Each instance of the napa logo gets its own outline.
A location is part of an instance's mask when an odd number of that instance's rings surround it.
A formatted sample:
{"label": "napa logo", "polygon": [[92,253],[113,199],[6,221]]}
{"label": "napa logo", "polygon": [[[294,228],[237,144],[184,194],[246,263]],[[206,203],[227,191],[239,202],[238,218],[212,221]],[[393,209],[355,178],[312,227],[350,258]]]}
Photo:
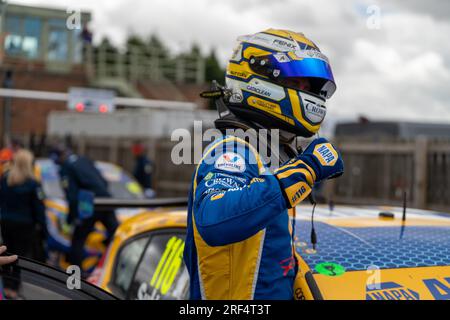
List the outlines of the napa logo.
{"label": "napa logo", "polygon": [[338,153],[330,143],[323,143],[325,144],[320,144],[316,146],[314,150],[314,154],[323,166],[331,166],[335,165],[338,159]]}
{"label": "napa logo", "polygon": [[436,300],[450,300],[450,277],[448,277],[444,279],[427,279],[423,280],[423,282],[428,289],[429,291]]}
{"label": "napa logo", "polygon": [[394,282],[388,282],[367,286],[366,291],[366,300],[421,300],[418,292],[414,291]]}
{"label": "napa logo", "polygon": [[240,173],[245,172],[246,168],[245,162],[244,158],[240,155],[235,153],[230,152],[222,155],[216,160],[215,164],[215,168],[221,170]]}

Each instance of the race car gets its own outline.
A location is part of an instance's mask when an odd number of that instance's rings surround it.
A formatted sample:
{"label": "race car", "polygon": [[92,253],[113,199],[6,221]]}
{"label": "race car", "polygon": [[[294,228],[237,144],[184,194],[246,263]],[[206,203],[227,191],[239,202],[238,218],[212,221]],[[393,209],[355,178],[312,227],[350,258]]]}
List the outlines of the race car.
{"label": "race car", "polygon": [[[315,250],[310,242],[312,206],[302,205],[297,208],[295,245],[298,255],[300,272],[295,293],[297,300],[417,300],[450,299],[450,214],[408,208],[403,215],[403,208],[389,207],[367,207],[318,205],[315,211],[314,227],[318,240]],[[183,299],[188,297],[188,277],[182,258],[182,249],[184,245],[186,221],[186,209],[148,212],[138,215],[120,226],[107,252],[90,280],[107,291],[122,299]]]}
{"label": "race car", "polygon": [[88,280],[94,284],[122,299],[139,300],[182,300],[188,298],[189,290],[189,276],[183,260],[183,253],[186,234],[187,217],[185,209],[167,208],[142,213],[125,221],[117,230],[113,239],[105,254]]}
{"label": "race car", "polygon": [[301,284],[295,295],[300,299],[353,300],[435,300],[450,299],[450,214],[420,210],[386,207],[353,207],[339,206],[330,208],[321,206],[316,209],[314,226],[319,240],[315,251],[310,244],[311,225],[309,218],[312,208],[307,206],[301,206],[298,211],[295,245],[300,256]]}
{"label": "race car", "polygon": [[0,302],[4,299],[2,289],[2,284],[5,280],[14,281],[21,284],[18,291],[18,300],[117,300],[117,298],[101,289],[81,279],[77,287],[73,282],[73,273],[69,273],[52,267],[20,256],[17,261],[11,264],[0,266]]}
{"label": "race car", "polygon": [[[45,201],[47,220],[47,227],[49,232],[48,245],[49,256],[51,265],[57,266],[64,269],[69,265],[65,260],[65,254],[70,250],[70,230],[66,224],[66,220],[68,212],[68,206],[64,192],[61,185],[58,169],[55,163],[50,159],[37,159],[35,165],[35,174],[37,178],[41,183],[46,197]],[[144,198],[143,191],[138,183],[127,173],[120,167],[110,163],[96,161],[95,164],[103,176],[108,182],[108,187],[114,199],[129,200],[138,200]],[[97,224],[95,231],[90,234],[86,242],[85,251],[85,258],[83,262],[83,269],[87,271],[92,271],[105,249],[103,242],[105,239],[104,229],[101,224]],[[136,209],[118,208],[115,211],[119,221],[122,221],[131,216],[143,212],[143,209]]]}

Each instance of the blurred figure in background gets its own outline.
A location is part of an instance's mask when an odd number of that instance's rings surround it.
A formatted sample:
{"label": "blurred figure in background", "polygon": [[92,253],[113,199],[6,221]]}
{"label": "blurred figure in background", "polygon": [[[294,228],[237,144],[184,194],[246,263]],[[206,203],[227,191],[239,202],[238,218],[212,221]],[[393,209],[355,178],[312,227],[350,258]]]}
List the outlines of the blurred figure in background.
{"label": "blurred figure in background", "polygon": [[7,147],[0,150],[0,176],[2,176],[8,169],[10,165],[13,158],[13,151],[11,150],[12,149]]}
{"label": "blurred figure in background", "polygon": [[146,148],[142,143],[138,142],[133,145],[132,150],[133,154],[135,158],[135,164],[133,174],[136,179],[145,191],[144,191],[146,198],[153,198],[155,194],[152,188],[152,184],[153,164],[146,154]]}
{"label": "blurred figure in background", "polygon": [[[21,149],[15,154],[10,169],[3,176],[0,181],[0,224],[3,241],[8,244],[10,251],[21,256],[45,262],[45,244],[47,236],[46,220],[44,200],[44,194],[40,185],[36,180],[33,173],[33,154],[27,150]],[[10,282],[5,280],[5,293],[10,299],[15,299],[18,291],[19,283],[12,281]]]}
{"label": "blurred figure in background", "polygon": [[60,171],[63,186],[69,205],[68,223],[74,226],[71,249],[67,258],[68,262],[74,265],[82,266],[85,242],[89,234],[93,231],[95,223],[99,221],[104,225],[107,231],[107,240],[105,244],[106,246],[109,242],[118,226],[118,222],[114,212],[94,212],[93,203],[95,197],[106,198],[112,197],[108,190],[108,184],[91,160],[86,157],[75,155],[67,148],[60,146],[53,151],[52,157],[60,166]]}
{"label": "blurred figure in background", "polygon": [[15,153],[18,151],[23,148],[23,144],[18,140],[17,139],[13,139],[13,140],[9,142],[8,140],[6,143],[6,147],[0,150],[0,176],[1,176],[8,170],[10,166]]}

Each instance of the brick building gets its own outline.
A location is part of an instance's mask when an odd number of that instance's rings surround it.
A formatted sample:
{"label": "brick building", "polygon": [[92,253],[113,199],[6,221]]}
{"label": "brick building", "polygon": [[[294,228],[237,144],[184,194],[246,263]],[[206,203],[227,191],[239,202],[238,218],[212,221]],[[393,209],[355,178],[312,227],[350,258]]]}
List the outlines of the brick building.
{"label": "brick building", "polygon": [[[158,53],[143,53],[133,49],[131,53],[108,52],[102,45],[94,50],[91,44],[92,36],[85,27],[91,19],[90,12],[81,12],[75,17],[64,9],[58,9],[26,6],[7,3],[0,0],[0,74],[3,88],[7,88],[67,93],[71,87],[92,87],[113,89],[120,96],[165,100],[189,101],[197,103],[200,107],[205,107],[206,103],[198,98],[198,92],[204,88],[204,63],[201,58],[179,59],[174,63],[163,64],[158,58]],[[9,126],[10,136],[42,135],[46,133],[47,119],[49,113],[55,110],[66,110],[66,103],[54,101],[0,98],[0,132],[4,133]],[[8,80],[10,74],[13,81]]]}
{"label": "brick building", "polygon": [[[89,86],[88,74],[83,59],[83,51],[82,26],[91,20],[91,15],[83,11],[80,15],[80,25],[72,30],[67,27],[67,20],[70,15],[64,10],[23,6],[1,2],[1,21],[0,72],[2,79],[2,86],[6,88],[5,81],[11,71],[11,88],[33,90],[60,92],[67,92],[71,86]],[[65,103],[40,100],[10,99],[10,129],[13,136],[33,133],[38,134],[45,134],[47,114],[53,110],[65,110]],[[0,127],[3,133],[5,123],[5,109],[6,99],[1,99]]]}

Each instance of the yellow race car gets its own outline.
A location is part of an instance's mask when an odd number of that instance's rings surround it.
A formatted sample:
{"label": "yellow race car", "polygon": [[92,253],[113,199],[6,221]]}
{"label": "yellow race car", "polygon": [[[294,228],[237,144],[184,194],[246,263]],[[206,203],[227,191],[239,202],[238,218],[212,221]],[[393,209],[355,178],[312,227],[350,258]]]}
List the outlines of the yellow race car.
{"label": "yellow race car", "polygon": [[189,276],[183,261],[183,254],[187,222],[186,209],[159,209],[153,211],[149,211],[130,218],[120,225],[105,254],[88,280],[107,291],[122,299],[140,300],[181,299],[187,299],[189,294]]}
{"label": "yellow race car", "polygon": [[[55,163],[50,159],[37,159],[35,165],[35,175],[41,183],[46,195],[45,201],[47,221],[47,227],[49,234],[47,245],[50,264],[61,268],[65,270],[69,264],[65,261],[65,254],[69,251],[71,243],[71,237],[69,227],[66,223],[68,212],[68,206],[64,192],[61,185],[58,169]],[[108,186],[114,199],[129,200],[140,200],[144,198],[143,191],[137,182],[127,173],[120,167],[110,163],[97,161],[95,164],[104,178],[108,181]],[[86,242],[83,265],[83,269],[88,272],[93,270],[105,249],[103,242],[105,239],[104,227],[98,222],[94,231],[89,236]],[[115,210],[118,220],[121,221],[146,210],[140,209],[116,208]]]}
{"label": "yellow race car", "polygon": [[[295,246],[299,255],[299,275],[296,282],[296,299],[367,300],[417,300],[450,299],[450,215],[431,211],[408,209],[405,217],[402,208],[385,207],[317,206],[314,225],[318,240],[315,251],[310,243],[311,225],[310,218],[312,206],[303,205],[298,207],[296,220]],[[184,245],[186,221],[186,210],[171,210],[165,209],[141,214],[130,219],[120,226],[106,254],[90,280],[104,289],[123,299],[188,299],[188,275],[182,259]]]}

